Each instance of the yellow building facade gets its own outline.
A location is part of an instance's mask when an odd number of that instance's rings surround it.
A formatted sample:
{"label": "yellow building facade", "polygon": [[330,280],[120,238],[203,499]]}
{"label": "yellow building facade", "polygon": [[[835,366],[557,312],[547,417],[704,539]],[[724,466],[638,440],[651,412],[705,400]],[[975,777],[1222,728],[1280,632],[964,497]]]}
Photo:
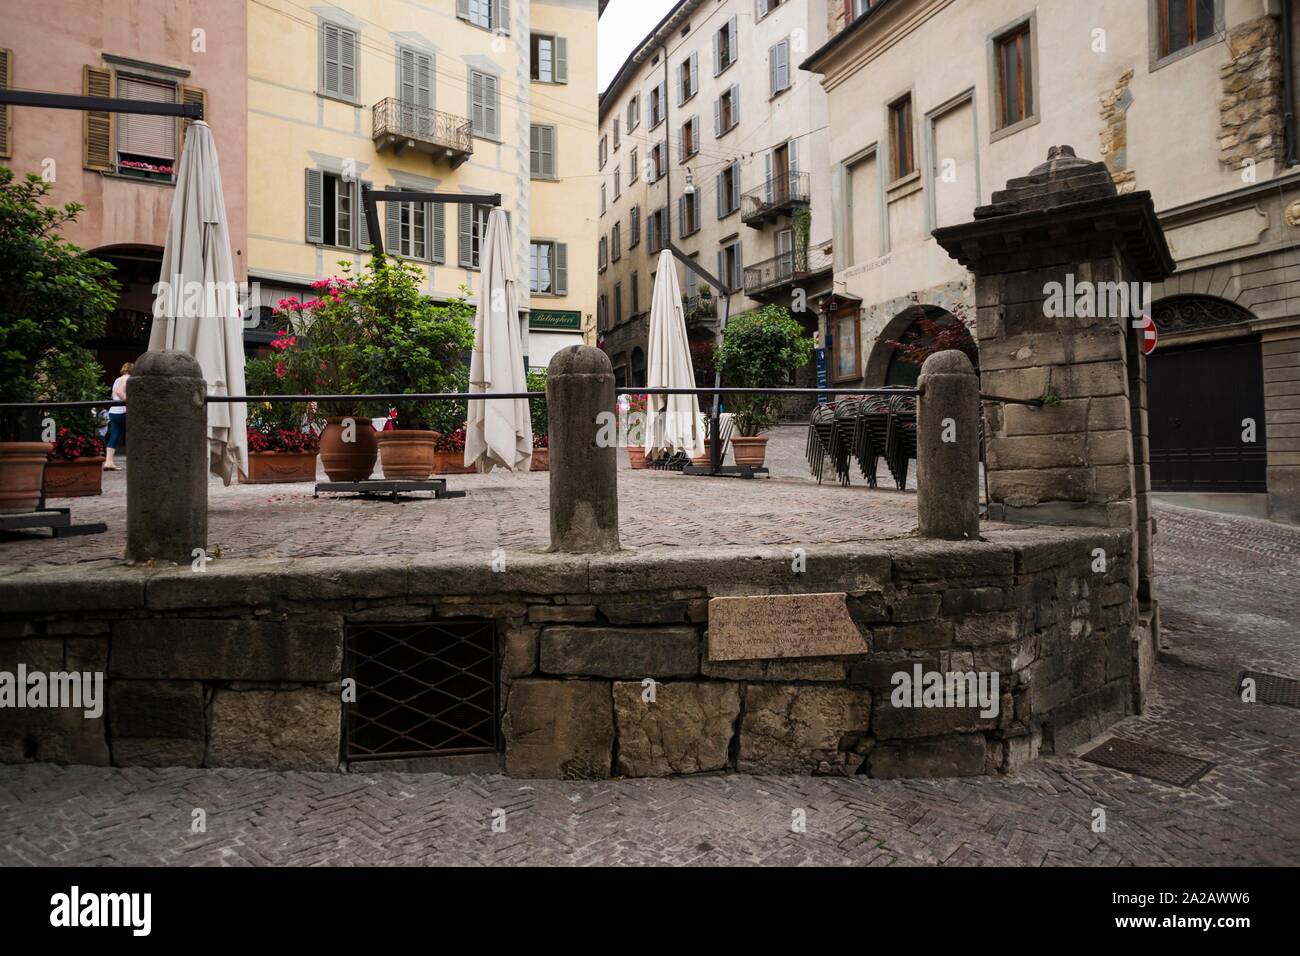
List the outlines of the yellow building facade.
{"label": "yellow building facade", "polygon": [[[369,255],[370,240],[360,200],[362,186],[500,197],[511,221],[521,312],[527,313],[525,350],[531,367],[544,367],[552,354],[565,345],[594,341],[596,282],[596,61],[597,0],[342,0],[333,4],[311,4],[304,0],[250,0],[248,7],[248,266],[265,332],[273,330],[269,312],[281,298],[309,292],[311,282],[340,273],[340,261],[360,269]],[[438,300],[479,292],[478,249],[489,206],[465,203],[379,204],[386,251],[420,266],[425,292]]]}

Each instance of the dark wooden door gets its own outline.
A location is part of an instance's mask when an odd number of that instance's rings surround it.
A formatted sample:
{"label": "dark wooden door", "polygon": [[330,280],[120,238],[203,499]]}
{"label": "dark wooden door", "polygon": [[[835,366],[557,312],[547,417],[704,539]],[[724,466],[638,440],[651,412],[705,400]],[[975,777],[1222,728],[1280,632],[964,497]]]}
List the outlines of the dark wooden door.
{"label": "dark wooden door", "polygon": [[[1239,492],[1262,493],[1266,491],[1266,454],[1262,363],[1259,339],[1252,338],[1177,348],[1160,348],[1148,358],[1148,388],[1151,474],[1152,490],[1180,492]],[[1243,441],[1246,418],[1255,422],[1254,442]]]}

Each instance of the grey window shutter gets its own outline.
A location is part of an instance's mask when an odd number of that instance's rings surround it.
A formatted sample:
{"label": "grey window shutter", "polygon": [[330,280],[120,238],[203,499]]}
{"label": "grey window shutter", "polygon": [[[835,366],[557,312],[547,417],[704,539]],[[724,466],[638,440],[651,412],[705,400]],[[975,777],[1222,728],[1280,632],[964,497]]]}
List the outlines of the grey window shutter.
{"label": "grey window shutter", "polygon": [[484,94],[485,98],[486,127],[490,136],[495,137],[499,135],[498,116],[498,109],[499,105],[497,85],[497,78],[489,76],[485,78]]}
{"label": "grey window shutter", "polygon": [[306,199],[305,203],[306,243],[323,243],[323,172],[315,169],[306,169],[305,188]]}
{"label": "grey window shutter", "polygon": [[426,54],[417,54],[415,62],[416,70],[415,82],[416,102],[420,105],[426,107],[433,107],[433,68],[432,57]]}
{"label": "grey window shutter", "polygon": [[678,198],[678,205],[679,213],[678,217],[679,221],[679,237],[684,238],[687,234],[685,212],[685,195]]}
{"label": "grey window shutter", "polygon": [[432,252],[431,257],[434,262],[445,263],[445,203],[433,203],[431,212],[432,228]]}
{"label": "grey window shutter", "polygon": [[[541,132],[541,151],[543,163],[542,167],[544,175],[554,178],[557,174],[555,139],[555,126],[543,126]],[[619,171],[616,167],[615,174],[617,179]]]}
{"label": "grey window shutter", "polygon": [[358,248],[364,252],[369,252],[371,245],[368,224],[362,197],[365,186],[373,189],[373,184],[369,182],[354,181],[355,199],[353,206],[358,222]]}
{"label": "grey window shutter", "polygon": [[401,50],[399,61],[399,86],[398,95],[400,100],[406,103],[415,103],[416,99],[415,60],[415,52],[408,50]]}
{"label": "grey window shutter", "polygon": [[554,79],[556,83],[567,83],[567,39],[563,37],[556,37],[554,51]]}
{"label": "grey window shutter", "polygon": [[357,79],[356,72],[357,68],[358,38],[356,32],[345,30],[340,30],[339,55],[339,95],[348,98],[355,98],[357,94]]}
{"label": "grey window shutter", "polygon": [[325,92],[338,93],[339,89],[339,50],[340,40],[338,27],[329,23],[322,23],[320,29],[320,86]]}
{"label": "grey window shutter", "polygon": [[789,165],[792,177],[798,173],[798,139],[792,139],[788,141],[787,147],[789,159]]}
{"label": "grey window shutter", "polygon": [[482,135],[485,131],[485,76],[477,72],[471,71],[469,91],[470,100],[471,124],[473,132]]}
{"label": "grey window shutter", "polygon": [[728,194],[725,188],[723,174],[719,173],[716,177],[715,186],[715,190],[717,210],[717,218],[722,219],[726,214],[725,202],[727,198]]}
{"label": "grey window shutter", "polygon": [[765,188],[766,200],[769,204],[773,202],[775,185],[773,182],[774,169],[773,158],[773,153],[769,150],[764,154],[765,168]]}
{"label": "grey window shutter", "polygon": [[769,5],[768,0],[757,0],[757,8],[758,12],[757,15],[759,19],[765,17],[769,11]]}
{"label": "grey window shutter", "polygon": [[729,62],[733,62],[737,59],[738,47],[737,18],[733,15],[729,20],[727,25],[728,35],[728,44]]}
{"label": "grey window shutter", "polygon": [[456,17],[467,20],[469,19],[469,0],[456,0]]}
{"label": "grey window shutter", "polygon": [[739,126],[740,118],[740,107],[739,90],[738,86],[733,85],[730,90],[731,114],[731,127]]}
{"label": "grey window shutter", "polygon": [[537,176],[541,174],[540,137],[540,127],[533,123],[530,127],[530,175]]}
{"label": "grey window shutter", "polygon": [[724,250],[719,250],[717,254],[717,266],[718,270],[717,274],[720,281],[725,289],[730,290],[731,286],[730,278],[728,277],[726,269],[726,256]]}
{"label": "grey window shutter", "polygon": [[[385,251],[391,254],[398,255],[402,254],[401,220],[402,204],[387,201],[384,205],[385,211]],[[396,191],[396,186],[387,186],[386,191]]]}
{"label": "grey window shutter", "polygon": [[732,165],[731,196],[731,201],[730,210],[738,209],[740,205],[740,167],[738,163]]}
{"label": "grey window shutter", "polygon": [[473,206],[468,203],[458,203],[458,216],[459,238],[458,260],[460,267],[473,268],[472,252]]}
{"label": "grey window shutter", "polygon": [[700,148],[700,130],[698,113],[691,118],[692,134],[692,142],[697,153]]}
{"label": "grey window shutter", "polygon": [[721,123],[721,96],[714,102],[715,138],[722,134]]}
{"label": "grey window shutter", "polygon": [[690,56],[690,91],[692,95],[697,92],[699,87],[698,51],[693,51]]}
{"label": "grey window shutter", "polygon": [[567,243],[555,243],[554,248],[554,268],[555,272],[554,279],[554,290],[557,295],[567,295]]}
{"label": "grey window shutter", "polygon": [[775,95],[779,88],[778,83],[778,55],[779,45],[771,48],[769,52],[769,95]]}
{"label": "grey window shutter", "polygon": [[679,163],[684,162],[686,158],[686,127],[690,124],[684,124],[679,135]]}
{"label": "grey window shutter", "polygon": [[721,58],[720,33],[715,30],[712,40],[713,64],[713,72],[716,77],[721,71]]}

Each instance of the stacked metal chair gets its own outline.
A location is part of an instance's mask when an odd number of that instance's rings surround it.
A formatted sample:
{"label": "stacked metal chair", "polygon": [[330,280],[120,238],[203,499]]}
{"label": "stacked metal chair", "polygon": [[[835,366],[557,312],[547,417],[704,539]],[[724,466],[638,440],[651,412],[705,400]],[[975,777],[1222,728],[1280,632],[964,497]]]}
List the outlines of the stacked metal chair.
{"label": "stacked metal chair", "polygon": [[824,473],[825,459],[830,453],[831,442],[835,427],[835,404],[817,404],[811,412],[806,447],[806,456],[812,473],[821,484]]}

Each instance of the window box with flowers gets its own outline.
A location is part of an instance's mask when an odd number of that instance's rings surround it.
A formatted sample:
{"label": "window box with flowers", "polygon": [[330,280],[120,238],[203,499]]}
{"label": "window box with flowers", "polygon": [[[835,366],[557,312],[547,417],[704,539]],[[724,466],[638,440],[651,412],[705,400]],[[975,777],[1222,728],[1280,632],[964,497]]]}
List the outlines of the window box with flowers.
{"label": "window box with flowers", "polygon": [[123,158],[118,160],[117,171],[120,176],[169,183],[174,182],[174,166],[167,162],[155,161],[146,158],[132,159]]}
{"label": "window box with flowers", "polygon": [[45,493],[47,498],[64,498],[101,495],[102,491],[102,482],[104,455],[104,443],[97,435],[65,426],[57,429],[56,437],[45,468]]}
{"label": "window box with flowers", "polygon": [[[314,427],[317,423],[311,408],[301,403],[265,403],[250,405],[247,426],[249,472],[240,478],[241,482],[252,484],[314,481],[316,477],[316,460],[320,443]],[[280,330],[271,345],[274,354],[247,361],[244,367],[248,394],[268,395],[289,394],[297,379],[289,370],[298,357],[298,339],[287,330]]]}
{"label": "window box with flowers", "polygon": [[629,395],[627,407],[628,434],[627,449],[630,467],[635,470],[647,469],[649,463],[643,443],[637,439],[643,439],[645,432],[645,421],[647,410],[647,395]]}

